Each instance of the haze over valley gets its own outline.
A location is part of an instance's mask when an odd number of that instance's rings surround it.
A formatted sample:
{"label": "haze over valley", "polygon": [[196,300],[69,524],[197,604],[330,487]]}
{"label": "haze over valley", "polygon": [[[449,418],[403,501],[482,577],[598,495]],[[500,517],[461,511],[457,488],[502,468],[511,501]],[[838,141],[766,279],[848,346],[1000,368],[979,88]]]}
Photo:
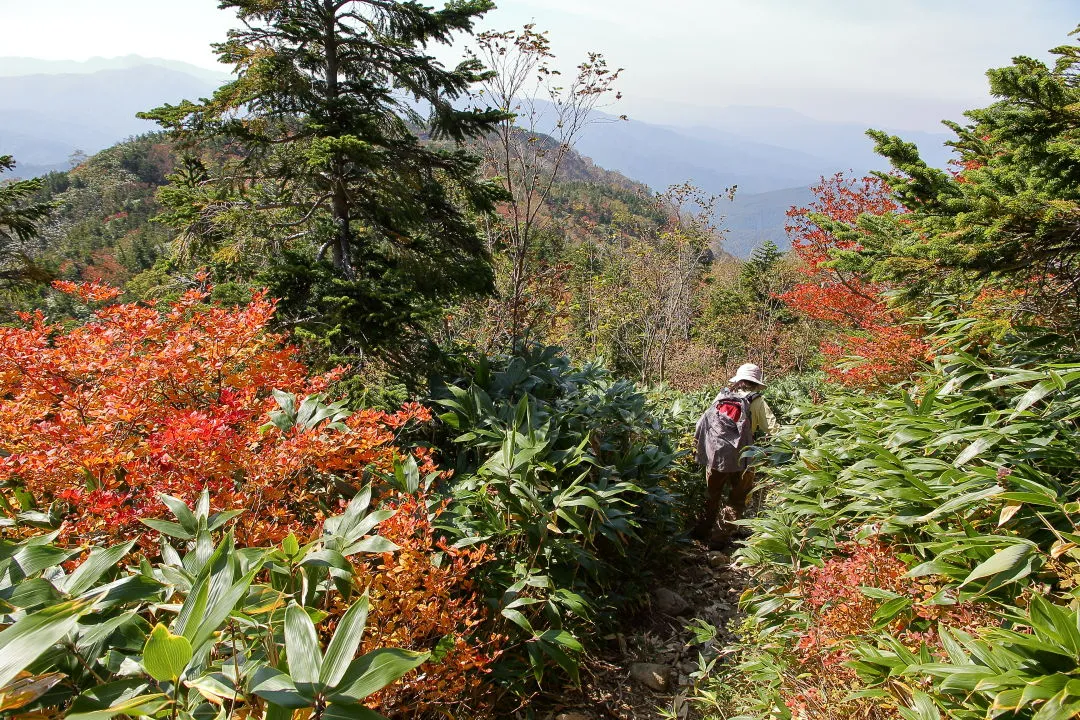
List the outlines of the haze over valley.
{"label": "haze over valley", "polygon": [[[724,248],[742,257],[767,238],[785,247],[784,220],[786,209],[809,200],[809,187],[821,177],[840,171],[864,172],[883,168],[861,123],[818,120],[791,109],[779,107],[729,106],[687,112],[694,125],[652,123],[632,117],[622,122],[613,113],[620,111],[617,105],[596,114],[599,120],[586,128],[575,148],[603,168],[616,171],[657,191],[688,180],[712,194],[724,194],[727,188],[738,186],[734,202],[722,205],[728,231]],[[230,76],[183,62],[131,55],[82,61],[49,61],[14,57],[0,58],[0,150],[19,159],[17,175],[27,177],[69,168],[74,153],[93,154],[131,136],[158,130],[156,124],[137,118],[136,113],[167,103],[207,96]],[[928,160],[942,166],[947,162],[946,135],[885,127],[918,144]]]}

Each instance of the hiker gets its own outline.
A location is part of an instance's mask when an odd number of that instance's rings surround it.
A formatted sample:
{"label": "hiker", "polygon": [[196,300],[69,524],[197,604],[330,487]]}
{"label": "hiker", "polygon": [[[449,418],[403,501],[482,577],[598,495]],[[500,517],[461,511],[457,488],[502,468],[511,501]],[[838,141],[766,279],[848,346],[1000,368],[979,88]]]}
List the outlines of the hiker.
{"label": "hiker", "polygon": [[766,387],[762,379],[762,370],[757,364],[748,363],[739,367],[735,376],[730,379],[730,386],[719,393],[699,420],[695,432],[698,464],[706,467],[707,499],[705,515],[692,532],[694,538],[709,541],[720,510],[725,487],[730,486],[730,503],[737,519],[743,516],[748,495],[753,486],[754,472],[741,457],[742,452],[757,439],[776,430],[778,426],[777,420],[760,392]]}

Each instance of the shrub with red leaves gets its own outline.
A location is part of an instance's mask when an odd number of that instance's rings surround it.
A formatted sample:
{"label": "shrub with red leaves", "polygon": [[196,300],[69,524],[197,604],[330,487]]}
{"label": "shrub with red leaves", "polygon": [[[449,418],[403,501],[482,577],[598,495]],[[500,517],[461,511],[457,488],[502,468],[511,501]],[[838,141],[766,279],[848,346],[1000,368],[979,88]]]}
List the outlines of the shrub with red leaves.
{"label": "shrub with red leaves", "polygon": [[[835,222],[857,232],[857,221],[862,214],[881,215],[899,212],[903,209],[893,200],[887,185],[878,178],[868,177],[855,181],[839,173],[812,188],[817,198],[807,207],[793,208],[787,213],[790,221],[787,227],[794,251],[803,262],[802,271],[808,280],[779,297],[790,306],[808,317],[830,323],[838,329],[836,335],[822,343],[821,349],[827,360],[826,372],[841,384],[858,387],[876,387],[907,379],[919,361],[927,358],[930,348],[915,329],[904,323],[902,315],[888,307],[882,294],[887,288],[858,274],[835,268],[834,251],[852,251],[862,249],[857,240],[839,237],[826,226]],[[841,361],[853,356],[862,360],[848,365]]]}
{"label": "shrub with red leaves", "polygon": [[[208,304],[206,291],[190,291],[164,311],[136,304],[103,305],[85,325],[70,329],[48,321],[42,313],[25,317],[26,327],[0,327],[0,490],[12,506],[23,489],[43,507],[58,502],[64,517],[61,536],[73,544],[136,536],[144,529],[137,519],[165,513],[157,493],[167,493],[192,503],[203,488],[209,488],[214,509],[246,509],[245,539],[251,546],[279,539],[292,531],[305,535],[323,519],[323,506],[362,484],[372,471],[390,471],[404,453],[396,444],[399,431],[412,421],[428,422],[430,411],[416,404],[395,413],[361,411],[346,419],[347,432],[319,428],[262,429],[276,405],[270,391],[277,389],[303,396],[325,390],[338,374],[311,376],[282,337],[267,330],[276,304],[261,293],[244,307],[228,308]],[[89,303],[108,304],[119,292],[108,285],[58,282],[55,286]],[[423,473],[435,469],[426,453],[416,453]]]}

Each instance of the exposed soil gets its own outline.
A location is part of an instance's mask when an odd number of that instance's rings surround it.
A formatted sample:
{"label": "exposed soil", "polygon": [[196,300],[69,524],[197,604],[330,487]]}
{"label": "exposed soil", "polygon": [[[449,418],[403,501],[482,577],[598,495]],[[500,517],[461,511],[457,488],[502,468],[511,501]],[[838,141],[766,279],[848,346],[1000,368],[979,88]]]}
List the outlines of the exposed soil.
{"label": "exposed soil", "polygon": [[[531,707],[536,716],[548,720],[650,720],[675,717],[686,719],[694,716],[693,709],[686,699],[691,692],[700,652],[711,659],[734,639],[731,630],[739,620],[738,599],[746,586],[746,574],[732,567],[730,554],[736,547],[731,544],[721,550],[710,550],[697,542],[680,547],[672,553],[670,574],[660,578],[653,589],[651,607],[626,622],[619,633],[605,638],[606,645],[582,667],[582,688],[566,688],[556,696],[541,699]],[[688,627],[694,619],[700,619],[719,629],[715,640],[701,645]],[[645,662],[655,667],[642,667]]]}

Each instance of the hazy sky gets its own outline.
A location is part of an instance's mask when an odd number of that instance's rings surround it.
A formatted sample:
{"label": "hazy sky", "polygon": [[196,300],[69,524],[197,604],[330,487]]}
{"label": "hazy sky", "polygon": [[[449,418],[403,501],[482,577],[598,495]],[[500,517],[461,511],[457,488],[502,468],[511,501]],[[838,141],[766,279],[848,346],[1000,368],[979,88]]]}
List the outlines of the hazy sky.
{"label": "hazy sky", "polygon": [[[503,30],[530,21],[550,30],[555,49],[568,66],[590,48],[604,52],[612,65],[625,67],[623,111],[645,120],[693,123],[707,118],[707,107],[744,104],[790,107],[819,118],[870,122],[902,128],[935,130],[937,120],[986,101],[984,71],[1020,53],[1044,57],[1048,48],[1068,42],[1067,35],[1080,21],[1078,0],[668,0],[503,0],[482,24]],[[182,60],[211,68],[216,63],[208,44],[223,38],[232,18],[212,0],[0,0],[0,26],[5,29],[1,55],[75,60],[131,54]]]}

